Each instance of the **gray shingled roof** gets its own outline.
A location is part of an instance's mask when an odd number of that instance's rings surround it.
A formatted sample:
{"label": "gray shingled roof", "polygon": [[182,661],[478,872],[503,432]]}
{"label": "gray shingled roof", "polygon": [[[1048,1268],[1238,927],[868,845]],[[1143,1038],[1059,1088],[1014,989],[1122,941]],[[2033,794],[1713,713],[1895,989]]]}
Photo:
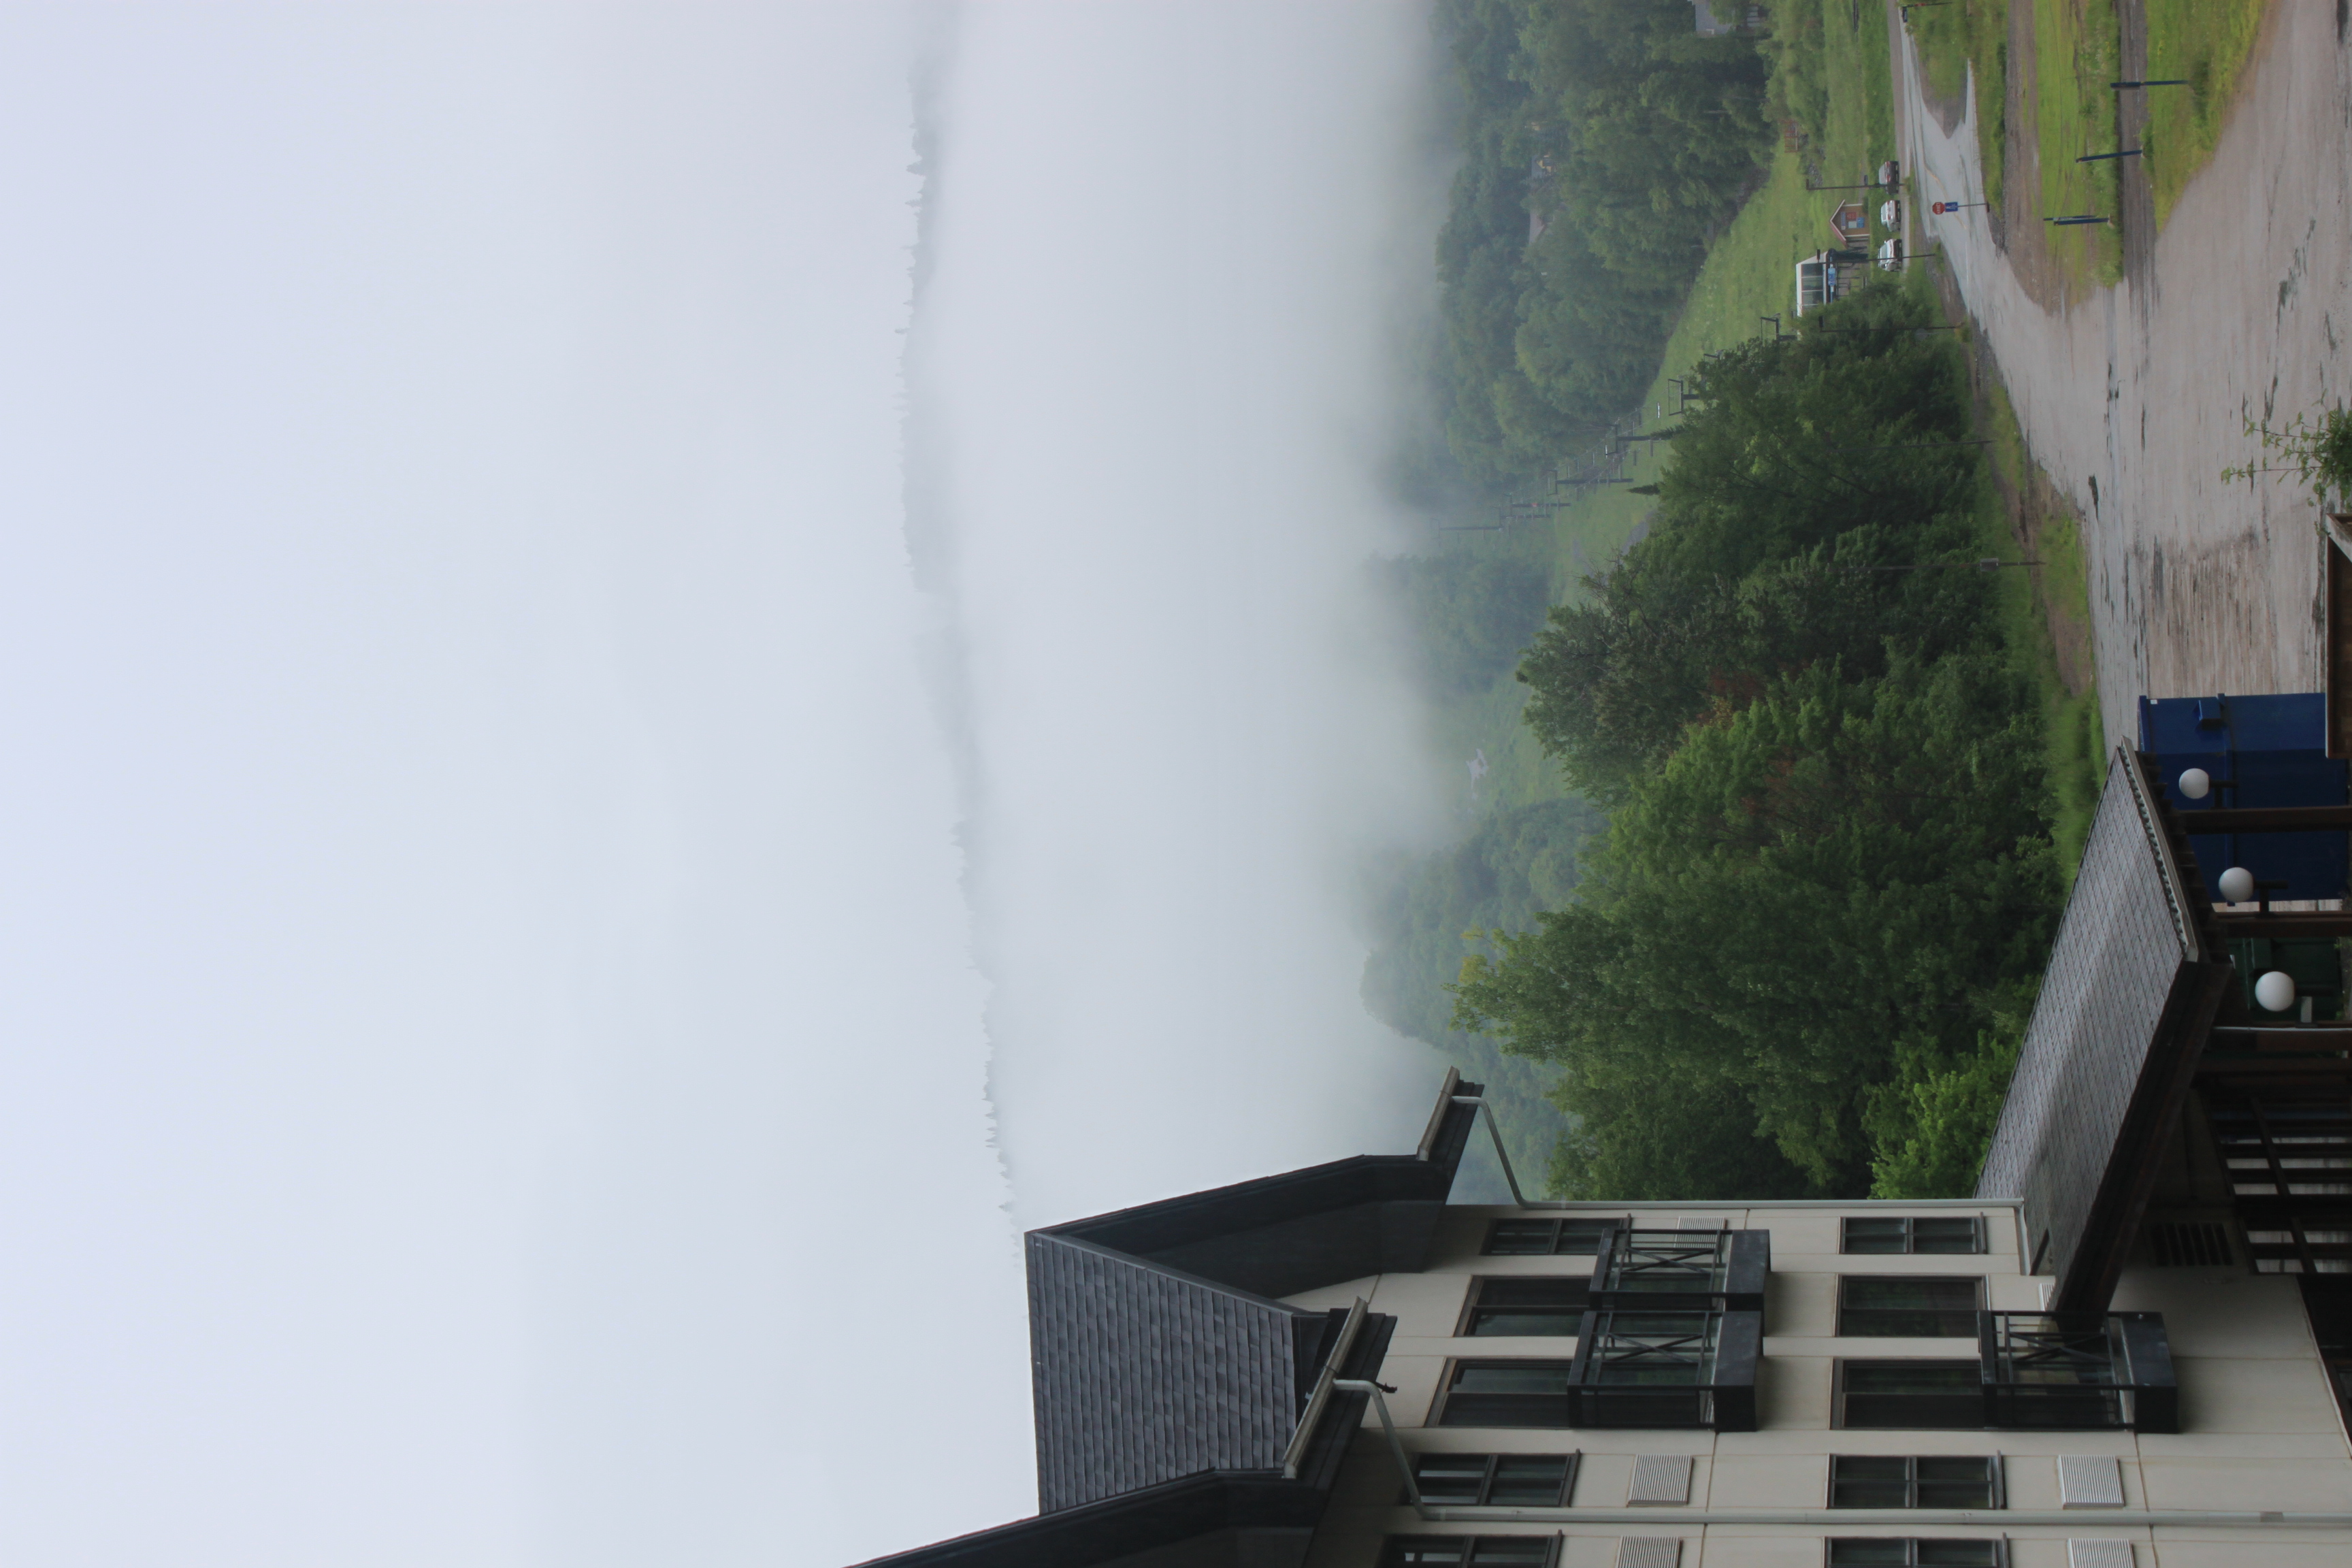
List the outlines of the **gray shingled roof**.
{"label": "gray shingled roof", "polygon": [[2229,969],[2211,935],[2210,908],[2179,843],[2133,757],[2120,751],[2115,756],[1978,1189],[1979,1196],[2022,1199],[2031,1261],[2059,1278],[2055,1306],[2103,1309],[2145,1198],[2155,1146],[2169,1126]]}
{"label": "gray shingled roof", "polygon": [[1297,1341],[1301,1321],[1320,1325],[1323,1313],[1300,1313],[1275,1301],[1064,1236],[1034,1232],[1027,1239],[1034,1399],[1038,1430],[1040,1508],[1045,1511],[1069,1508],[1208,1470],[1268,1469],[1279,1467],[1299,1415]]}

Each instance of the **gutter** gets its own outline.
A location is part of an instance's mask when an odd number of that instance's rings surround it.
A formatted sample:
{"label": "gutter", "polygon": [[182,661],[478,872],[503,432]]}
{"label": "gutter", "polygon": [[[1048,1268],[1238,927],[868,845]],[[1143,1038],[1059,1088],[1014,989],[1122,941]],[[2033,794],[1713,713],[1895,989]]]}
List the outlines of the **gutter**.
{"label": "gutter", "polygon": [[1315,1430],[1335,1386],[1347,1390],[1354,1384],[1338,1380],[1337,1375],[1356,1341],[1368,1312],[1368,1301],[1360,1297],[1355,1300],[1341,1327],[1334,1347],[1325,1360],[1280,1463],[1285,1479],[1296,1479]]}

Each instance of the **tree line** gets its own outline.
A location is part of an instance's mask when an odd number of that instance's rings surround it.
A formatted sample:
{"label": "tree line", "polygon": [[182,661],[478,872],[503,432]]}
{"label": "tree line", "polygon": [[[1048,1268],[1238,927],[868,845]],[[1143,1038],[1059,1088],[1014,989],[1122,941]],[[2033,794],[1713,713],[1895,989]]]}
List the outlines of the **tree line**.
{"label": "tree line", "polygon": [[1610,810],[1607,836],[1580,858],[1576,898],[1516,931],[1492,931],[1454,986],[1454,1027],[1487,1031],[1559,1074],[1552,1097],[1575,1127],[1554,1158],[1554,1184],[1568,1196],[1927,1195],[1969,1186],[2054,928],[2060,893],[2038,704],[2001,644],[1991,575],[1973,567],[1981,470],[1958,350],[1928,326],[1925,302],[1883,283],[1801,321],[1794,338],[1753,342],[1708,363],[1661,475],[1654,529],[1575,605],[1556,607],[1521,665],[1530,726],[1580,793]]}
{"label": "tree line", "polygon": [[1437,22],[1453,47],[1465,149],[1436,250],[1446,331],[1441,377],[1449,447],[1473,480],[1497,487],[1523,479],[1632,409],[1650,379],[1714,232],[1733,215],[1769,151],[1766,60],[1749,39],[1697,37],[1689,0],[1441,0]]}

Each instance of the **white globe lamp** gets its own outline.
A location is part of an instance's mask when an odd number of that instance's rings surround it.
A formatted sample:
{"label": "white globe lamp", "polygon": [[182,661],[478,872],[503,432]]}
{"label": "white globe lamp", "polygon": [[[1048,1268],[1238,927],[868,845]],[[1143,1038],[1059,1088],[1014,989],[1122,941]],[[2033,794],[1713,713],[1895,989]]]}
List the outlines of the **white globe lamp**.
{"label": "white globe lamp", "polygon": [[2179,780],[2179,787],[2182,795],[2190,800],[2202,800],[2210,793],[2211,782],[2209,773],[2200,768],[2191,768],[2183,772]]}
{"label": "white globe lamp", "polygon": [[2275,1013],[2285,1013],[2293,1007],[2296,999],[2296,988],[2292,977],[2284,972],[2273,970],[2260,975],[2255,985],[2255,999],[2263,1009]]}
{"label": "white globe lamp", "polygon": [[2232,867],[2224,870],[2218,879],[2218,887],[2223,900],[2230,903],[2242,903],[2252,900],[2255,896],[2255,880],[2250,870],[2242,867]]}

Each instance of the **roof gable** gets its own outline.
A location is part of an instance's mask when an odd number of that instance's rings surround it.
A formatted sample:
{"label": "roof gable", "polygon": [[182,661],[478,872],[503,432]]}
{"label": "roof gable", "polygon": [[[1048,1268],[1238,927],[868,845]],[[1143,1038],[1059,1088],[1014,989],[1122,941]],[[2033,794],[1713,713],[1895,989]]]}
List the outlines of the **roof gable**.
{"label": "roof gable", "polygon": [[1301,1313],[1274,1301],[1068,1237],[1033,1232],[1026,1239],[1041,1511],[1051,1512],[1211,1470],[1278,1469],[1300,1413],[1301,1328],[1321,1329],[1324,1313]]}
{"label": "roof gable", "polygon": [[2092,1310],[2105,1307],[2153,1182],[2155,1156],[2176,1114],[2230,970],[2185,845],[2130,753],[2115,755],[1977,1191],[1979,1196],[2022,1200],[2030,1270],[2057,1275],[2054,1308]]}

